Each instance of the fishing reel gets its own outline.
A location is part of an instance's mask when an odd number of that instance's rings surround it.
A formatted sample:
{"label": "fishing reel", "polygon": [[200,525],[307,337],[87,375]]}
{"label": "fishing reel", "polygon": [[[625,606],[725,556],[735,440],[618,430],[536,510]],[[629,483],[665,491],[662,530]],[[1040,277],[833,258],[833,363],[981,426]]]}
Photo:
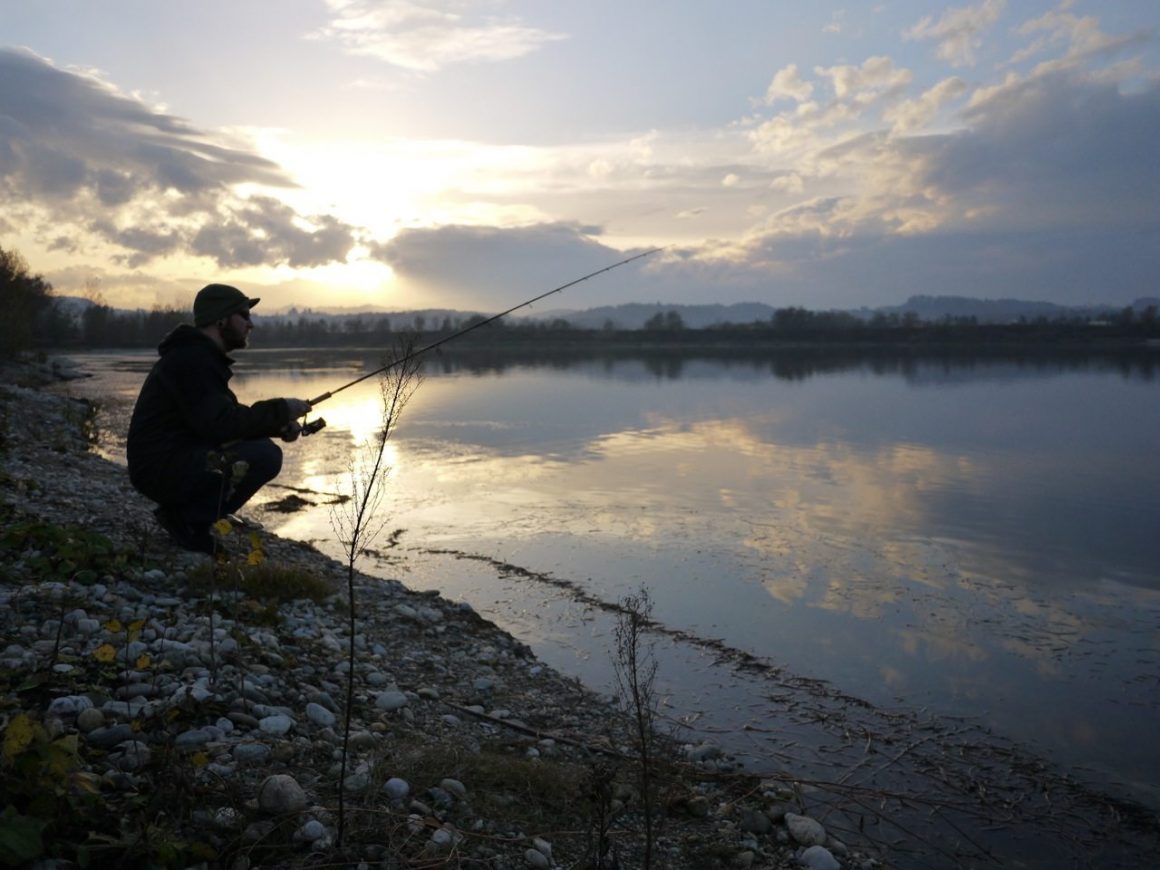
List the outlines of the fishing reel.
{"label": "fishing reel", "polygon": [[302,423],[298,431],[291,434],[289,427],[282,433],[281,437],[283,441],[290,442],[295,441],[300,436],[308,436],[317,433],[327,425],[325,419],[320,417],[314,420]]}
{"label": "fishing reel", "polygon": [[299,434],[303,436],[308,436],[316,433],[322,429],[327,425],[325,419],[320,417],[315,420],[303,423]]}

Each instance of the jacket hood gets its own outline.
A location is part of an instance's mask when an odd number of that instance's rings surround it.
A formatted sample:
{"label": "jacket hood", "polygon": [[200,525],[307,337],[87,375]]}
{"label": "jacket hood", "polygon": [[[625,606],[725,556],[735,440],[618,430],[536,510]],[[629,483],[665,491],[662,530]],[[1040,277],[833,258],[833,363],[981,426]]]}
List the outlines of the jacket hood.
{"label": "jacket hood", "polygon": [[158,345],[158,353],[162,356],[175,349],[188,346],[205,344],[220,352],[220,350],[211,338],[195,327],[189,324],[180,324],[164,337]]}

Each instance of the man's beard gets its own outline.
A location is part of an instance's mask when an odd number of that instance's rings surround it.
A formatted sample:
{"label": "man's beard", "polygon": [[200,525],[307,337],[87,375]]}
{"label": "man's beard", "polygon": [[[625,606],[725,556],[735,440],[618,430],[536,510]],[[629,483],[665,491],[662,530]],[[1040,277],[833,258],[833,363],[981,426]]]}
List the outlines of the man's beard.
{"label": "man's beard", "polygon": [[239,329],[235,328],[231,318],[220,330],[225,351],[228,352],[246,347],[248,342],[247,332],[245,328]]}

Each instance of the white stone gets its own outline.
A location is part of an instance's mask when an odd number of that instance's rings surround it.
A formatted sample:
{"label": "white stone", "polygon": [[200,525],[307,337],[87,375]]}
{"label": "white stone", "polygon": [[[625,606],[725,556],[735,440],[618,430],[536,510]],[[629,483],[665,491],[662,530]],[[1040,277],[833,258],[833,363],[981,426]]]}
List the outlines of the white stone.
{"label": "white stone", "polygon": [[319,704],[312,702],[307,704],[306,709],[306,716],[311,722],[320,727],[329,727],[334,725],[337,720],[336,715]]}
{"label": "white stone", "polygon": [[552,847],[551,843],[541,838],[537,837],[533,839],[532,844],[534,848],[550,860],[552,857]]}
{"label": "white stone", "polygon": [[441,788],[461,800],[467,797],[467,790],[463,783],[455,779],[449,778],[444,778],[440,783]]}
{"label": "white stone", "polygon": [[265,733],[277,736],[282,736],[289,732],[294,726],[294,720],[289,716],[280,714],[265,717],[259,721],[259,727]]}
{"label": "white stone", "polygon": [[269,777],[263,782],[259,790],[258,801],[260,809],[267,813],[280,815],[288,813],[299,812],[305,808],[307,804],[306,794],[302,788],[292,776],[285,774],[277,774]]}
{"label": "white stone", "polygon": [[395,801],[400,801],[406,798],[410,791],[410,784],[401,778],[393,777],[385,782],[382,789],[390,800]]}
{"label": "white stone", "polygon": [[551,866],[551,860],[541,852],[535,849],[528,849],[525,853],[525,857],[528,867],[538,870],[550,870]]}
{"label": "white stone", "polygon": [[823,826],[814,819],[792,813],[786,813],[785,822],[790,834],[797,843],[806,846],[823,845],[826,841],[827,835]]}
{"label": "white stone", "polygon": [[811,870],[840,870],[841,865],[838,861],[824,846],[814,845],[804,849],[798,859],[800,863]]}
{"label": "white stone", "polygon": [[377,695],[375,703],[378,708],[389,712],[397,710],[407,705],[408,701],[407,697],[403,692],[396,690],[387,690]]}
{"label": "white stone", "polygon": [[56,698],[50,703],[47,711],[48,715],[56,716],[75,715],[82,711],[93,707],[92,701],[84,695],[75,695]]}

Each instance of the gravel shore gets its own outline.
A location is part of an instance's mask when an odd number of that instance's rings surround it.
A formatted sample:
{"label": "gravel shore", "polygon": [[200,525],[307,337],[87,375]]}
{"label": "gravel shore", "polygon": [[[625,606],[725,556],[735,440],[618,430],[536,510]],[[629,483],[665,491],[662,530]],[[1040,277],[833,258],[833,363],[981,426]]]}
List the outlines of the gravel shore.
{"label": "gravel shore", "polygon": [[[615,704],[538,663],[527,648],[465,606],[370,576],[355,575],[355,657],[351,667],[346,568],[306,545],[243,527],[231,527],[217,559],[175,550],[151,518],[151,504],[132,490],[123,469],[89,450],[90,405],[43,390],[36,369],[8,369],[0,393],[0,614],[5,813],[0,820],[0,859],[43,866],[140,866],[594,867],[599,842],[612,850],[603,866],[636,867],[644,854],[643,806],[634,751]],[[655,867],[862,868],[884,866],[881,857],[851,850],[803,812],[792,783],[743,777],[713,746],[681,746],[661,738]],[[348,711],[352,724],[343,765],[343,723]]]}

